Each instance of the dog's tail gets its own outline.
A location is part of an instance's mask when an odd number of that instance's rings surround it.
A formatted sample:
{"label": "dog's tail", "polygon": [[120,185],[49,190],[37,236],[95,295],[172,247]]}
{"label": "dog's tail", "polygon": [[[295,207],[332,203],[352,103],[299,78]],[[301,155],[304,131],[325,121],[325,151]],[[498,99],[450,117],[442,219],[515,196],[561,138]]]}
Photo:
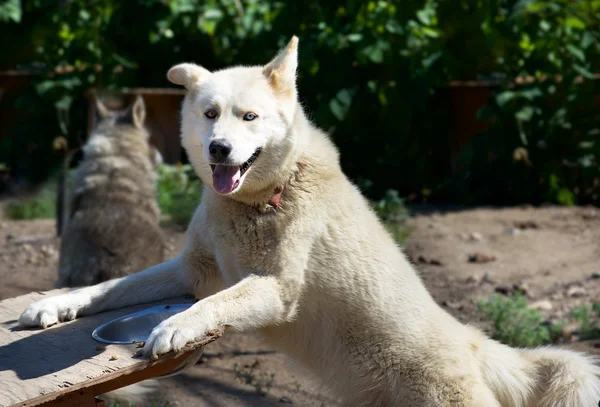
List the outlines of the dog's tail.
{"label": "dog's tail", "polygon": [[594,407],[599,405],[600,395],[600,369],[597,358],[570,350],[555,348],[515,349],[486,338],[481,349],[479,361],[486,384],[494,393],[502,406],[515,407]]}

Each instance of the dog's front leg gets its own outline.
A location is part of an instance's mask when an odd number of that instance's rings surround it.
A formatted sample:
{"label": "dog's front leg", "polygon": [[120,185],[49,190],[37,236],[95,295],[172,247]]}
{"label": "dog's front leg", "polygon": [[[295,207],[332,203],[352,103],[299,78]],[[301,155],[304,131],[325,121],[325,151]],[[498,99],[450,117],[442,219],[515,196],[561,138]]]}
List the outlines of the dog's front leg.
{"label": "dog's front leg", "polygon": [[62,295],[46,298],[30,305],[22,314],[19,319],[19,325],[23,327],[40,326],[44,328],[60,321],[71,320],[79,316],[92,314],[107,310],[183,295],[192,292],[192,287],[180,257],[157,265],[145,270],[122,278],[107,281],[98,285],[82,288]]}
{"label": "dog's front leg", "polygon": [[298,282],[281,281],[279,277],[251,275],[233,286],[198,302],[189,309],[164,321],[154,329],[146,343],[143,354],[150,355],[156,355],[182,349],[186,344],[201,336],[210,330],[225,326],[241,331],[251,330],[284,322],[293,315],[297,298],[300,291]]}

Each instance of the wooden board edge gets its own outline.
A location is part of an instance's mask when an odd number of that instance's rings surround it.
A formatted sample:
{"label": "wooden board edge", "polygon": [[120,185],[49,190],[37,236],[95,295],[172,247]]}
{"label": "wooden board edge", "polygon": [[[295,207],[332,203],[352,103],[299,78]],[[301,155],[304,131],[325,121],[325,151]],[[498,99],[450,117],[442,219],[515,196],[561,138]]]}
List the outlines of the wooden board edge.
{"label": "wooden board edge", "polygon": [[91,396],[96,396],[145,380],[171,372],[179,366],[198,349],[220,338],[224,332],[224,327],[208,332],[206,336],[188,344],[178,353],[171,352],[160,356],[158,360],[154,361],[143,359],[132,365],[103,375],[94,379],[76,384],[58,391],[36,397],[27,401],[14,404],[8,407],[31,407],[45,405],[70,405],[74,399],[87,399]]}

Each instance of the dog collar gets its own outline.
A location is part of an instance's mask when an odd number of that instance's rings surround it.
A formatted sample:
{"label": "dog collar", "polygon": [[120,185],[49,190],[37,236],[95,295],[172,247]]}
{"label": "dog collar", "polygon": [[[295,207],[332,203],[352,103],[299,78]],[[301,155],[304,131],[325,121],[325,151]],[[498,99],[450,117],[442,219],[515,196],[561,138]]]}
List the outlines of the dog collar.
{"label": "dog collar", "polygon": [[274,193],[270,200],[266,203],[274,208],[278,208],[280,204],[280,202],[284,188],[284,184],[281,184],[275,188]]}

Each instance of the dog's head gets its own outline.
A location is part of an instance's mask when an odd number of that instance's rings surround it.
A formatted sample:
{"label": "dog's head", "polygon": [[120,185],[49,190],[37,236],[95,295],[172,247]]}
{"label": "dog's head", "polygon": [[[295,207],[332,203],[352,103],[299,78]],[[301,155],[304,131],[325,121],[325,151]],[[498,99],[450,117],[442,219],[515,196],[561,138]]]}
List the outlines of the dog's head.
{"label": "dog's head", "polygon": [[143,97],[138,95],[133,104],[122,110],[111,110],[97,97],[95,103],[95,119],[94,128],[90,138],[84,147],[85,154],[89,156],[114,155],[124,151],[141,153],[146,151],[151,164],[154,169],[164,162],[162,156],[158,150],[150,144],[150,134],[145,126],[146,116],[146,107]]}
{"label": "dog's head", "polygon": [[245,67],[235,67],[215,72],[211,72],[195,64],[186,63],[177,65],[170,69],[167,76],[172,83],[185,86],[188,91],[182,109],[182,142],[196,171],[205,184],[211,185],[216,192],[223,195],[235,194],[243,190],[249,192],[257,191],[282,181],[278,179],[286,166],[297,142],[289,134],[298,108],[296,86],[297,50],[298,39],[294,36],[284,50],[265,66]]}

